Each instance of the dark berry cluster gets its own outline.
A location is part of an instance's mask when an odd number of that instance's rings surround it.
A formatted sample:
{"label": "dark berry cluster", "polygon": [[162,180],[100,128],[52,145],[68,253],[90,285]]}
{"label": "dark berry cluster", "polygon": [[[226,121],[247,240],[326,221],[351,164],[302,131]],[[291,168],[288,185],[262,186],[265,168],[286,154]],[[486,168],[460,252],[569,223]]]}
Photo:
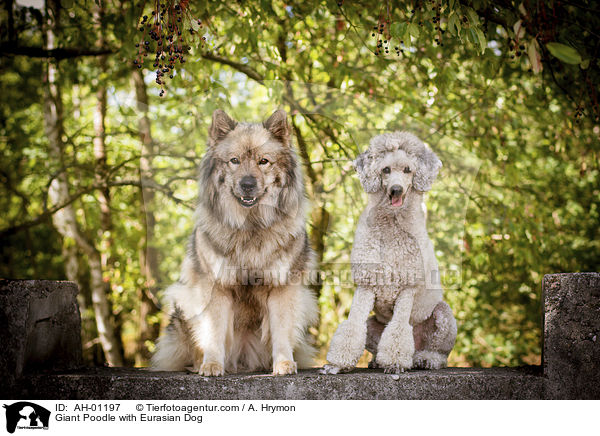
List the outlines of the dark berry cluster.
{"label": "dark berry cluster", "polygon": [[386,22],[380,20],[379,24],[373,27],[372,37],[376,37],[376,47],[374,53],[377,56],[384,53],[389,55],[389,41],[391,37],[388,33],[386,26]]}
{"label": "dark berry cluster", "polygon": [[434,38],[435,43],[439,46],[443,46],[442,39],[442,35],[445,31],[441,29],[441,2],[435,3],[435,15],[432,19],[432,23],[434,28],[437,33]]}
{"label": "dark berry cluster", "polygon": [[[424,1],[417,0],[415,6],[408,11],[406,24],[418,24],[422,29],[425,25],[424,20],[430,20],[435,31],[434,41],[436,45],[443,46],[442,38],[445,31],[441,26],[442,2],[438,0],[427,0],[432,5],[426,6]],[[389,31],[392,25],[391,20],[391,15],[388,8],[387,14],[387,18],[380,17],[377,25],[372,28],[371,36],[376,39],[376,45],[374,53],[377,56],[390,53],[390,41],[392,37]],[[400,44],[393,47],[394,52],[399,56],[404,53],[404,41],[400,41]],[[462,17],[463,22],[468,22],[467,16]]]}
{"label": "dark berry cluster", "polygon": [[513,41],[510,37],[508,40],[508,45],[509,49],[512,53],[510,56],[511,59],[514,59],[515,57],[519,57],[524,53],[526,46],[519,42],[518,38],[514,40]]}
{"label": "dark berry cluster", "polygon": [[[161,3],[156,2],[151,16],[143,15],[140,21],[139,30],[143,35],[141,41],[135,45],[138,50],[134,64],[138,68],[142,68],[145,58],[150,53],[154,54],[153,66],[156,70],[156,82],[160,87],[160,96],[164,96],[165,90],[164,86],[167,78],[173,79],[176,63],[185,64],[185,56],[191,48],[188,42],[188,37],[195,38],[203,26],[200,20],[192,19],[189,9],[189,0],[165,0]],[[202,46],[206,37],[202,37]]]}

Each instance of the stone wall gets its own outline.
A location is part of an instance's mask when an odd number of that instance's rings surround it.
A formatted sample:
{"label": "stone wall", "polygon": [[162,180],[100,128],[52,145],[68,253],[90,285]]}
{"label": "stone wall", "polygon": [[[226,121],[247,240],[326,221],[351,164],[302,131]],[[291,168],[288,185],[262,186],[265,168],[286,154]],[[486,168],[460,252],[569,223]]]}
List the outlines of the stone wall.
{"label": "stone wall", "polygon": [[73,282],[37,280],[0,280],[0,342],[2,349],[0,356],[0,371],[5,377],[6,386],[13,386],[24,374],[49,371],[77,369],[82,366],[81,325],[80,315],[76,299],[78,288]]}
{"label": "stone wall", "polygon": [[577,273],[575,274],[553,274],[545,276],[543,282],[544,313],[543,330],[543,367],[546,380],[545,398],[562,399],[600,399],[600,273]]}
{"label": "stone wall", "polygon": [[210,378],[187,373],[152,372],[142,369],[108,368],[81,368],[80,318],[76,302],[77,287],[72,283],[43,281],[0,281],[0,342],[4,347],[4,353],[0,355],[0,369],[8,381],[0,387],[2,398],[35,399],[581,399],[600,399],[600,273],[574,273],[546,275],[543,281],[544,310],[543,319],[543,367],[507,368],[451,368],[435,371],[410,371],[399,376],[391,376],[377,370],[360,369],[348,374],[323,376],[315,370],[300,371],[296,376],[276,377],[266,374],[249,374]]}

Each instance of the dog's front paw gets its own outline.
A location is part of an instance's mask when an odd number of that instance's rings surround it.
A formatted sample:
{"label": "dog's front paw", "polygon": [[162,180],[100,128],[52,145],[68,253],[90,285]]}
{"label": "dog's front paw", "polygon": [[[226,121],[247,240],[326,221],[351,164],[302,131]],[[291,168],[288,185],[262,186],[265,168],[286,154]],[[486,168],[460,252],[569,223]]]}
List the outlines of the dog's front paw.
{"label": "dog's front paw", "polygon": [[435,352],[423,350],[416,352],[413,358],[413,367],[421,369],[438,369],[443,368],[447,366],[447,356],[443,354]]}
{"label": "dog's front paw", "polygon": [[288,360],[282,360],[274,364],[273,371],[273,375],[288,375],[297,373],[297,366],[296,362]]}
{"label": "dog's front paw", "polygon": [[413,363],[414,345],[414,341],[412,337],[412,328],[408,328],[395,331],[384,331],[378,347],[376,362],[379,366],[383,368],[386,373],[398,373],[412,368]]}
{"label": "dog's front paw", "polygon": [[376,358],[376,363],[379,367],[383,368],[385,373],[400,373],[412,368],[413,364],[413,350],[383,349],[380,348]]}
{"label": "dog's front paw", "polygon": [[384,371],[384,373],[389,374],[399,374],[403,373],[407,370],[411,368],[410,367],[406,367],[399,364],[392,364],[394,365],[385,366],[383,367]]}
{"label": "dog's front paw", "polygon": [[199,370],[199,374],[203,376],[223,376],[225,371],[223,367],[220,363],[214,362],[206,362],[201,365]]}
{"label": "dog's front paw", "polygon": [[346,369],[347,372],[355,367],[365,348],[366,334],[366,325],[358,325],[351,323],[347,320],[340,324],[332,338],[329,350],[327,356],[327,360],[334,366]]}
{"label": "dog's front paw", "polygon": [[330,364],[325,364],[319,371],[320,374],[326,374],[324,375],[333,374],[346,373],[351,371],[355,368],[353,367],[341,367],[336,365]]}

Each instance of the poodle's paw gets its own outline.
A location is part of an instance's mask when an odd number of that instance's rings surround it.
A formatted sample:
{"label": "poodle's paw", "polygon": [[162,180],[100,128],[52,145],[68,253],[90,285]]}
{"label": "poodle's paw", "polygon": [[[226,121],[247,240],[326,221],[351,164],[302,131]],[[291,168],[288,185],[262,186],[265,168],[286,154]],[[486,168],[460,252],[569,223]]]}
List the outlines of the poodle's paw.
{"label": "poodle's paw", "polygon": [[325,364],[319,371],[320,374],[332,375],[333,374],[346,373],[351,371],[355,368],[353,367],[340,367],[336,365],[329,364]]}
{"label": "poodle's paw", "polygon": [[404,352],[396,350],[396,351],[389,353],[381,349],[376,358],[376,363],[379,367],[383,368],[385,373],[396,373],[403,372],[412,368],[413,362],[412,351]]}
{"label": "poodle's paw", "polygon": [[400,374],[411,368],[407,368],[397,364],[394,365],[386,366],[383,367],[384,371],[384,373],[389,374]]}
{"label": "poodle's paw", "polygon": [[223,376],[225,372],[223,367],[220,363],[214,362],[206,362],[201,365],[199,370],[199,374],[203,376]]}
{"label": "poodle's paw", "polygon": [[289,360],[282,360],[274,364],[273,371],[273,375],[288,375],[297,373],[297,366],[296,362]]}
{"label": "poodle's paw", "polygon": [[413,358],[413,367],[421,369],[438,369],[443,368],[447,366],[447,356],[443,354],[431,351],[423,350],[416,352]]}
{"label": "poodle's paw", "polygon": [[389,370],[389,372],[396,372],[411,369],[413,364],[414,342],[412,335],[412,328],[408,328],[394,331],[384,331],[380,341],[376,358],[376,362],[379,366]]}
{"label": "poodle's paw", "polygon": [[341,368],[354,368],[363,352],[365,347],[366,335],[366,325],[357,326],[345,320],[338,328],[332,338],[329,351],[327,355],[327,360],[334,366]]}

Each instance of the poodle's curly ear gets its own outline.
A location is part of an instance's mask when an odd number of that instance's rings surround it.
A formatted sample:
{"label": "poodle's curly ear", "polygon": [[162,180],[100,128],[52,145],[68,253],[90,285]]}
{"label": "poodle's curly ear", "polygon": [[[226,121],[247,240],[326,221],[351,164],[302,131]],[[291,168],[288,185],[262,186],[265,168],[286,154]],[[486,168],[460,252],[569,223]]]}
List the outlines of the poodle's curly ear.
{"label": "poodle's curly ear", "polygon": [[354,168],[357,172],[360,181],[364,189],[368,193],[376,193],[381,187],[381,180],[380,176],[373,168],[374,160],[372,155],[367,151],[359,155],[353,163]]}
{"label": "poodle's curly ear", "polygon": [[432,185],[436,178],[440,168],[442,167],[442,163],[435,153],[423,144],[422,148],[416,155],[418,165],[413,180],[413,185],[416,190],[424,192],[431,190]]}

